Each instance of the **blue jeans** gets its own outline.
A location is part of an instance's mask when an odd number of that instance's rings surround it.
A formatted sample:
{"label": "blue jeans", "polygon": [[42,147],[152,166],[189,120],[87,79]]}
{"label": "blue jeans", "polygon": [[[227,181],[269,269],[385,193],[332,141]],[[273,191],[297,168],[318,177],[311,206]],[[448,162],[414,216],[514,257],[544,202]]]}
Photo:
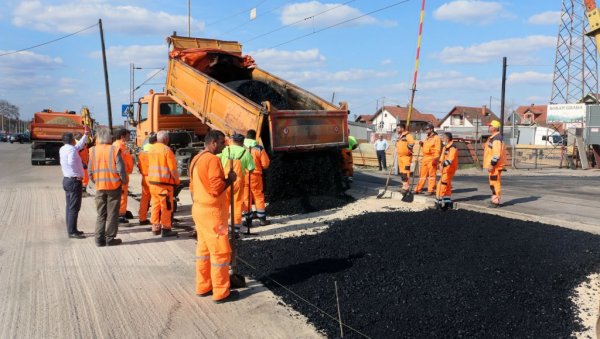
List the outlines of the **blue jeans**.
{"label": "blue jeans", "polygon": [[82,195],[82,181],[76,178],[63,177],[63,188],[65,192],[66,200],[66,222],[67,230],[68,234],[75,234],[78,230],[77,224],[78,218],[78,214],[81,207]]}

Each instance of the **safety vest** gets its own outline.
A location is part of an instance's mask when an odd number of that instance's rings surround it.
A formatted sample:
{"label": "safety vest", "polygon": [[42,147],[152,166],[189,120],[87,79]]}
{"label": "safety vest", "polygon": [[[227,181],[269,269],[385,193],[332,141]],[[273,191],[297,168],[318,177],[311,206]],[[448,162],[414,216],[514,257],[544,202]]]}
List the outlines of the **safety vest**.
{"label": "safety vest", "polygon": [[91,157],[90,166],[88,169],[90,175],[95,183],[96,190],[115,190],[121,187],[121,179],[117,167],[117,156],[119,151],[115,146],[104,144],[98,144],[90,149]]}
{"label": "safety vest", "polygon": [[144,150],[143,150],[139,152],[138,157],[138,168],[142,176],[147,176],[148,174],[148,152]]}
{"label": "safety vest", "polygon": [[414,145],[414,137],[406,131],[401,134],[396,144],[397,151],[397,155],[400,157],[405,156],[412,156],[413,149]]}
{"label": "safety vest", "polygon": [[423,141],[423,145],[422,154],[425,157],[439,158],[441,150],[441,142],[440,138],[437,133],[433,132],[431,136],[427,136],[427,138]]}
{"label": "safety vest", "polygon": [[451,140],[443,149],[440,158],[440,162],[445,169],[447,166],[449,171],[456,171],[458,164],[458,151],[456,147]]}
{"label": "safety vest", "polygon": [[126,172],[127,174],[131,174],[133,170],[134,164],[133,158],[126,144],[126,143],[119,139],[113,142],[113,146],[117,147],[121,152],[121,156],[125,166]]}
{"label": "safety vest", "polygon": [[155,184],[178,185],[180,181],[175,157],[170,148],[164,144],[157,142],[148,147],[147,155],[148,159],[148,165],[147,180],[149,184]]}
{"label": "safety vest", "polygon": [[496,167],[499,169],[503,169],[506,161],[506,157],[505,146],[503,141],[503,137],[498,131],[488,138],[484,146],[484,151],[483,168],[489,168]]}

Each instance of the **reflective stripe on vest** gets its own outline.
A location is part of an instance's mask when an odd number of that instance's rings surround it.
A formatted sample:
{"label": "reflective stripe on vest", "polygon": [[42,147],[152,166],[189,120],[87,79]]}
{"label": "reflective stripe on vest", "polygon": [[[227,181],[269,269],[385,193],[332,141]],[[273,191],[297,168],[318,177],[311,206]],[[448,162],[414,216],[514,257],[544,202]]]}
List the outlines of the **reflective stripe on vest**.
{"label": "reflective stripe on vest", "polygon": [[102,144],[96,146],[91,149],[91,167],[88,171],[94,180],[97,190],[113,190],[118,189],[121,185],[121,179],[116,167],[116,162],[118,151],[115,146]]}
{"label": "reflective stripe on vest", "polygon": [[174,184],[177,173],[173,173],[169,168],[167,162],[167,157],[166,155],[169,150],[167,146],[158,152],[154,151],[154,150],[147,153],[148,164],[148,168],[147,179],[148,183],[157,184]]}

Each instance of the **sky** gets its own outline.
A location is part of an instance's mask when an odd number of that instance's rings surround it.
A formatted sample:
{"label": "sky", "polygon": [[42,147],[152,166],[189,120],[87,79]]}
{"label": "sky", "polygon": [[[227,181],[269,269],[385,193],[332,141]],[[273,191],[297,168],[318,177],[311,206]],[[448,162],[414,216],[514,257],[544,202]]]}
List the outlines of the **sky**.
{"label": "sky", "polygon": [[[374,113],[382,104],[407,106],[414,74],[421,0],[356,0],[322,1],[253,0],[245,1],[221,0],[190,0],[191,36],[242,42],[244,54],[250,54],[261,68],[310,91],[329,101],[348,101],[351,116]],[[180,35],[188,35],[188,0],[127,1],[123,0],[30,0],[24,1],[0,0],[0,98],[18,106],[22,117],[30,120],[34,112],[47,108],[58,111],[79,110],[86,105],[101,124],[107,124],[107,106],[98,19],[102,19],[107,57],[113,124],[122,124],[121,105],[130,102],[130,64],[135,66],[134,76],[136,100],[150,90],[163,90],[168,58],[165,38],[175,31]],[[551,95],[556,43],[562,2],[558,0],[496,1],[471,0],[443,1],[428,0],[426,4],[414,108],[441,118],[455,106],[490,106],[498,115],[501,93],[502,57],[508,57],[506,97],[507,108],[533,104],[548,104]],[[19,53],[14,52],[61,38],[65,38]],[[250,19],[251,8],[256,8],[256,19]]]}

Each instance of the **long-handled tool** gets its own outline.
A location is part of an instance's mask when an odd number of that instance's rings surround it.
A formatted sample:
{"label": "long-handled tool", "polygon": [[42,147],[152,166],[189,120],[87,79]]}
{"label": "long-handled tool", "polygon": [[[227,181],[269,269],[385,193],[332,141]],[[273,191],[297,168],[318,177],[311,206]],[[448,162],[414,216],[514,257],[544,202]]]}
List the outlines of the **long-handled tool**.
{"label": "long-handled tool", "polygon": [[422,146],[419,146],[419,150],[417,154],[416,165],[415,163],[415,168],[412,174],[411,180],[408,191],[404,194],[401,200],[401,201],[406,202],[413,202],[414,200],[414,193],[412,192],[412,188],[414,184],[414,181],[417,171],[421,172],[419,166],[420,162],[420,158]]}
{"label": "long-handled tool", "polygon": [[392,171],[393,167],[396,166],[397,154],[398,153],[394,150],[393,149],[394,155],[394,157],[393,162],[389,169],[385,187],[384,190],[377,195],[377,199],[378,199],[382,198],[387,191],[389,184]]}
{"label": "long-handled tool", "polygon": [[[231,288],[241,288],[246,287],[245,276],[238,274],[237,259],[237,236],[235,228],[235,223],[234,214],[235,210],[234,199],[234,183],[231,183],[230,190],[230,223],[231,227],[230,229],[229,236],[230,246],[232,251],[231,255],[230,278],[230,284]],[[229,177],[234,172],[233,167],[233,160],[231,157],[229,160],[230,171],[229,169]]]}

